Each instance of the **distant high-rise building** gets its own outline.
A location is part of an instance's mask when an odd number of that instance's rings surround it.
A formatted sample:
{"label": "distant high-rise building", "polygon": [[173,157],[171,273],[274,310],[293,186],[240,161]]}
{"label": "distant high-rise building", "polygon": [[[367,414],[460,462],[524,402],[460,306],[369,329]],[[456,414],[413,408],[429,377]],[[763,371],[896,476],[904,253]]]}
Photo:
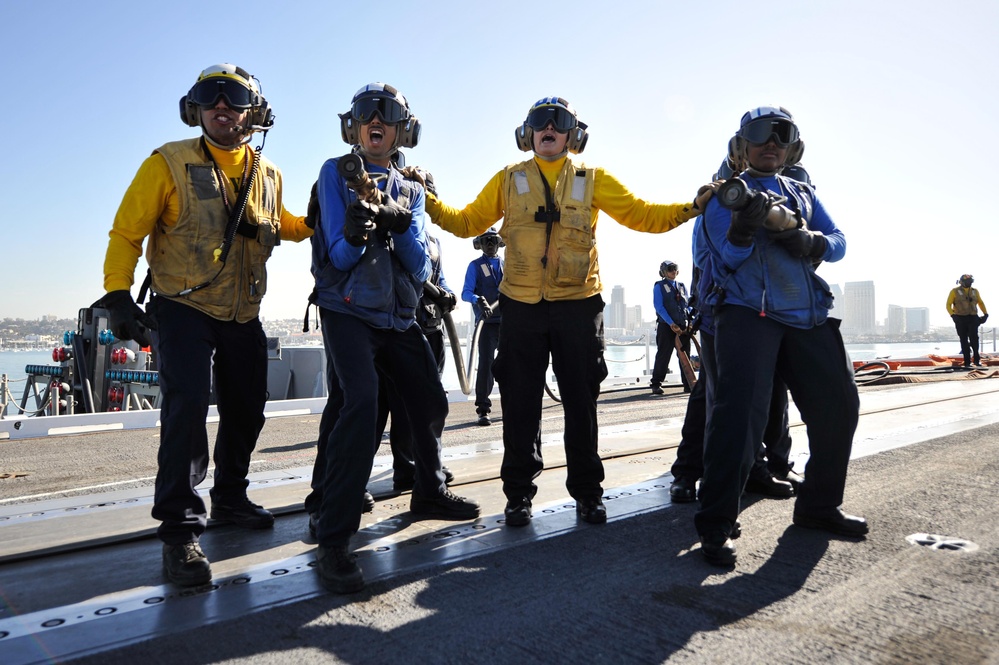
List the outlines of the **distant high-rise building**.
{"label": "distant high-rise building", "polygon": [[862,281],[860,282],[847,282],[844,287],[843,330],[845,334],[862,335],[870,335],[876,333],[875,304],[875,287],[873,281]]}
{"label": "distant high-rise building", "polygon": [[627,328],[627,321],[626,306],[624,298],[624,286],[614,286],[612,290],[606,326],[612,328]]}
{"label": "distant high-rise building", "polygon": [[641,317],[642,309],[640,305],[626,307],[626,316],[627,318],[625,328],[630,331],[640,328],[642,324],[642,319]]}
{"label": "distant high-rise building", "polygon": [[901,306],[889,304],[888,309],[888,316],[886,330],[888,335],[903,335],[906,331],[906,320],[905,309]]}
{"label": "distant high-rise building", "polygon": [[915,307],[913,308],[905,308],[905,324],[906,328],[905,332],[909,334],[925,334],[930,332],[929,313],[929,308],[923,307]]}
{"label": "distant high-rise building", "polygon": [[830,310],[831,315],[837,318],[841,318],[843,299],[843,294],[842,290],[838,284],[831,284],[830,289],[834,299],[833,306]]}

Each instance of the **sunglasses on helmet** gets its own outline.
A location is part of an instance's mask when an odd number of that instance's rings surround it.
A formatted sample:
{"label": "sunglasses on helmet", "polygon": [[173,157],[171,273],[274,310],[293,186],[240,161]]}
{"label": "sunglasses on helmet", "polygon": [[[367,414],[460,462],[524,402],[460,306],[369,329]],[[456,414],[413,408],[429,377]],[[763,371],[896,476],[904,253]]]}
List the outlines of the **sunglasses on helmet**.
{"label": "sunglasses on helmet", "polygon": [[568,132],[577,126],[578,122],[576,117],[565,108],[558,106],[543,106],[531,110],[527,116],[526,123],[533,131],[542,131],[549,123],[553,123],[555,130],[560,133],[564,133]]}
{"label": "sunglasses on helmet", "polygon": [[775,118],[759,118],[748,123],[739,130],[739,135],[748,142],[755,145],[762,145],[766,143],[772,138],[779,147],[785,148],[799,139],[798,129],[794,123],[785,119]]}
{"label": "sunglasses on helmet", "polygon": [[408,109],[393,98],[385,97],[365,97],[355,101],[350,109],[351,117],[359,123],[364,124],[371,122],[376,117],[380,118],[383,123],[390,124],[401,123],[409,118]]}
{"label": "sunglasses on helmet", "polygon": [[215,105],[220,97],[225,99],[227,106],[235,110],[244,110],[260,104],[259,96],[243,84],[230,78],[218,77],[211,77],[196,83],[189,94],[189,102],[201,107],[211,107]]}

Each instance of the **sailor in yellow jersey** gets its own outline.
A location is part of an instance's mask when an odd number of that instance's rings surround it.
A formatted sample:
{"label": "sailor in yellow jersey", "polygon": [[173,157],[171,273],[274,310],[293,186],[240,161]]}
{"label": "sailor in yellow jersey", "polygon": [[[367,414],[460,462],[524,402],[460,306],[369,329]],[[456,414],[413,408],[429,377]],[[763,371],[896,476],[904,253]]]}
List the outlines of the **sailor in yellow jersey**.
{"label": "sailor in yellow jersey", "polygon": [[535,103],[515,135],[519,149],[534,152],[532,159],[500,169],[471,204],[460,210],[445,205],[433,194],[428,195],[427,210],[435,224],[460,237],[477,237],[503,218],[499,232],[506,245],[505,270],[499,289],[502,318],[498,353],[493,370],[501,392],[504,450],[501,472],[507,503],[504,515],[508,526],[523,526],[530,522],[537,487],[533,482],[543,469],[541,442],[541,410],[545,377],[550,354],[565,413],[566,487],[576,502],[578,517],[593,524],[607,521],[602,498],[603,467],[598,453],[596,400],[607,371],[604,359],[603,310],[595,233],[599,210],[621,224],[639,232],[666,233],[701,213],[716,185],[703,186],[692,204],[653,204],[638,198],[605,170],[574,163],[566,153],[581,154],[589,136],[566,99],[551,96]]}
{"label": "sailor in yellow jersey", "polygon": [[[987,309],[978,290],[972,287],[974,280],[973,275],[965,274],[958,279],[958,286],[951,290],[946,303],[947,311],[954,322],[960,342],[963,359],[963,365],[966,369],[971,366],[972,356],[975,366],[981,366],[978,328],[986,322],[988,318]],[[978,311],[980,307],[983,317],[978,317]]]}
{"label": "sailor in yellow jersey", "polygon": [[[104,265],[106,295],[97,303],[109,309],[111,331],[120,339],[132,339],[155,348],[162,401],[159,462],[152,515],[162,522],[157,532],[163,543],[163,566],[168,580],[187,587],[211,582],[210,563],[197,542],[207,526],[206,506],[194,487],[205,479],[209,460],[206,419],[213,386],[220,418],[214,453],[215,466],[211,518],[249,528],[272,527],[273,515],[246,498],[248,464],[264,421],[267,367],[266,338],[257,314],[267,287],[265,263],[280,238],[299,241],[313,235],[304,218],[291,215],[282,204],[283,184],[280,169],[247,144],[253,132],[267,132],[274,118],[254,76],[229,63],[206,68],[180,103],[181,118],[188,126],[201,128],[202,136],[164,144],[145,160],[125,194],[114,221]],[[129,294],[145,238],[149,237],[146,254],[153,297],[144,313]]]}

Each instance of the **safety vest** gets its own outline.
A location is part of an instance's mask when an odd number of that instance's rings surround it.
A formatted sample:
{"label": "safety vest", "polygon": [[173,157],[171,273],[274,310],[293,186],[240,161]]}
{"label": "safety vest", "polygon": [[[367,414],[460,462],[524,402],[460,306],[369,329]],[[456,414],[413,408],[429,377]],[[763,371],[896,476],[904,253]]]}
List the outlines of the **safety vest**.
{"label": "safety vest", "polygon": [[543,221],[535,221],[537,211],[546,211],[547,205],[544,177],[534,159],[505,168],[505,218],[499,232],[506,245],[503,278],[499,288],[501,293],[515,300],[527,303],[536,303],[543,299],[551,301],[584,299],[601,292],[597,252],[594,234],[597,212],[592,206],[594,186],[594,169],[574,165],[567,158],[551,192],[552,202],[560,218],[549,225]]}
{"label": "safety vest", "polygon": [[[220,188],[226,186],[230,208],[236,204],[236,193],[229,183],[218,183],[212,161],[201,148],[200,137],[166,144],[155,150],[165,158],[175,182],[179,206],[178,220],[171,226],[158,224],[149,238],[146,256],[151,274],[153,291],[157,294],[189,305],[217,319],[244,323],[258,317],[259,306],[267,287],[266,262],[279,239],[280,227],[282,175],[275,165],[262,156],[248,199],[243,221],[255,236],[236,234],[224,265],[214,261],[214,252],[222,245],[229,216],[223,201]],[[182,296],[176,294],[209,281],[208,286]]]}
{"label": "safety vest", "polygon": [[974,288],[968,288],[958,287],[953,289],[954,293],[953,306],[954,314],[964,316],[973,315],[977,315],[979,297],[978,290]]}

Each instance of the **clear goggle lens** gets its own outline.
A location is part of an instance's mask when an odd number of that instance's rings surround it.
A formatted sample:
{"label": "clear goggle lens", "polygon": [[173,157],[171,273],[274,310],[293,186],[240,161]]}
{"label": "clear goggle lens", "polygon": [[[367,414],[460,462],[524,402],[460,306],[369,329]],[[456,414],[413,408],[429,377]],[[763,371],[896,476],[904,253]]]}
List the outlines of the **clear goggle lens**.
{"label": "clear goggle lens", "polygon": [[773,138],[774,142],[781,148],[785,148],[799,139],[798,129],[794,123],[785,119],[773,118],[761,118],[749,122],[739,130],[739,135],[748,142],[755,145],[762,145],[768,142]]}
{"label": "clear goggle lens", "polygon": [[527,118],[526,123],[533,131],[542,131],[549,123],[553,123],[555,130],[560,133],[566,133],[577,126],[577,120],[575,116],[565,108],[558,106],[543,106],[531,110]]}

